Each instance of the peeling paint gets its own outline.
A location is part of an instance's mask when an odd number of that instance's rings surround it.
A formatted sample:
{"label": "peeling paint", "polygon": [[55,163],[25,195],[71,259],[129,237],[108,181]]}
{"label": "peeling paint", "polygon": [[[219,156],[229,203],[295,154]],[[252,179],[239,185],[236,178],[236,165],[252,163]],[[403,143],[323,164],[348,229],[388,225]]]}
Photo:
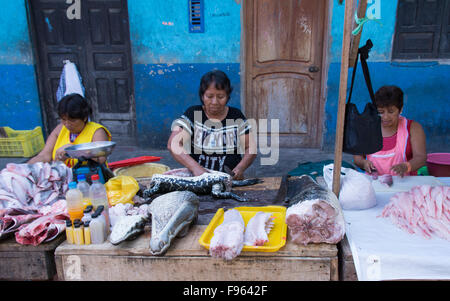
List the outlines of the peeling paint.
{"label": "peeling paint", "polygon": [[52,32],[53,30],[53,28],[47,16],[45,19],[45,23],[46,22],[49,32]]}

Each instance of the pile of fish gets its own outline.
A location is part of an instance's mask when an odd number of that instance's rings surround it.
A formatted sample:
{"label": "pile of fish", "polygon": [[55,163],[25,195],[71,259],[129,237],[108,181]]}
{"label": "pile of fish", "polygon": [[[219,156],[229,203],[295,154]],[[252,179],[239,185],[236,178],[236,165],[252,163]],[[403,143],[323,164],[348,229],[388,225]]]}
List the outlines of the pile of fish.
{"label": "pile of fish", "polygon": [[423,185],[414,187],[409,192],[400,192],[391,197],[390,201],[383,209],[380,217],[390,218],[391,222],[411,234],[417,233],[428,239],[434,236],[434,235],[450,241],[450,186],[437,186]]}
{"label": "pile of fish", "polygon": [[72,170],[63,163],[58,161],[57,162],[47,163],[40,162],[33,164],[22,164],[8,163],[4,169],[0,173],[0,208],[22,208],[29,207],[35,209],[51,204],[60,197],[64,198],[65,193],[68,188],[68,184],[72,179]]}
{"label": "pile of fish", "polygon": [[42,207],[37,210],[29,207],[27,208],[9,208],[0,210],[0,239],[3,239],[15,233],[16,241],[21,244],[38,246],[40,243],[47,242],[52,240],[65,230],[65,220],[69,219],[67,212],[67,204],[65,200],[59,200],[51,205],[47,205]]}
{"label": "pile of fish", "polygon": [[286,212],[286,223],[288,227],[291,239],[294,243],[306,245],[309,243],[325,243],[336,244],[342,239],[345,233],[345,224],[341,207],[339,201],[333,192],[322,187],[309,176],[305,175],[288,180],[288,184],[286,201],[288,202],[288,208]]}
{"label": "pile of fish", "polygon": [[229,209],[224,214],[224,219],[222,223],[214,229],[213,237],[211,238],[209,251],[211,256],[217,258],[221,258],[227,260],[232,260],[240,254],[244,246],[262,246],[269,241],[268,235],[274,226],[272,214],[268,212],[257,212],[248,222],[246,227],[244,221],[239,211],[235,209]]}

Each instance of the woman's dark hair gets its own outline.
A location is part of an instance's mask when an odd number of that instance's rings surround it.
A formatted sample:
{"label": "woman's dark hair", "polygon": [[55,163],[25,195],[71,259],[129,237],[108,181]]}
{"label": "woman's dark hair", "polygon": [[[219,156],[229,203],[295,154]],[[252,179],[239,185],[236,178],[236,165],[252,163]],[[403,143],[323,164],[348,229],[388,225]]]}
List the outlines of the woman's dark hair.
{"label": "woman's dark hair", "polygon": [[209,72],[208,72],[202,76],[200,83],[199,92],[200,101],[203,103],[202,99],[205,92],[212,83],[215,83],[215,88],[219,90],[224,90],[227,94],[228,98],[228,102],[233,89],[231,85],[230,81],[228,77],[223,71],[217,70],[213,70]]}
{"label": "woman's dark hair", "polygon": [[381,86],[375,94],[374,99],[375,97],[375,105],[378,107],[386,107],[394,105],[395,106],[401,111],[403,106],[403,92],[399,87],[395,86]]}
{"label": "woman's dark hair", "polygon": [[80,119],[86,121],[91,114],[92,114],[92,110],[85,98],[78,94],[70,94],[65,96],[59,101],[57,109],[58,109],[58,113],[59,117],[67,116],[74,119]]}

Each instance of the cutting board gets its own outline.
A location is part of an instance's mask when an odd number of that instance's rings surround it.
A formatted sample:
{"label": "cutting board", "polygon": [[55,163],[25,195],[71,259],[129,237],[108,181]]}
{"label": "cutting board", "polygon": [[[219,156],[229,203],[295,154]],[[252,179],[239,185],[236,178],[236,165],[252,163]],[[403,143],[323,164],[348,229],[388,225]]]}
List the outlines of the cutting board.
{"label": "cutting board", "polygon": [[415,186],[425,185],[438,186],[444,185],[435,177],[431,176],[406,176],[402,178],[398,176],[393,176],[393,186],[389,187],[381,183],[380,183],[379,179],[375,180],[372,180],[372,184],[375,192],[397,192],[408,191]]}

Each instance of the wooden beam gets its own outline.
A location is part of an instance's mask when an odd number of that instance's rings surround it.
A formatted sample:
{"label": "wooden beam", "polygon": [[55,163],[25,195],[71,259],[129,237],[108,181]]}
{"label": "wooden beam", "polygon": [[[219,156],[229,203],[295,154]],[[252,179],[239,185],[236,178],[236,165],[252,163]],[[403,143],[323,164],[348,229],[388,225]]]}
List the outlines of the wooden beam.
{"label": "wooden beam", "polygon": [[[349,61],[349,67],[353,67],[355,62],[358,49],[362,32],[362,28],[361,30],[356,36],[352,35],[351,36],[350,48]],[[359,0],[358,2],[357,15],[360,19],[364,17],[365,17],[366,12],[367,8],[367,0]],[[357,27],[357,25],[355,21],[353,21],[353,25],[352,30]],[[354,11],[353,14],[354,16]]]}
{"label": "wooden beam", "polygon": [[338,112],[336,128],[335,151],[333,175],[333,191],[338,198],[340,189],[340,171],[342,164],[342,152],[344,128],[345,114],[345,108],[347,89],[349,62],[350,40],[353,21],[352,13],[353,9],[353,0],[346,0],[345,3],[344,29],[342,45],[342,54],[340,76],[339,98],[338,103]]}

